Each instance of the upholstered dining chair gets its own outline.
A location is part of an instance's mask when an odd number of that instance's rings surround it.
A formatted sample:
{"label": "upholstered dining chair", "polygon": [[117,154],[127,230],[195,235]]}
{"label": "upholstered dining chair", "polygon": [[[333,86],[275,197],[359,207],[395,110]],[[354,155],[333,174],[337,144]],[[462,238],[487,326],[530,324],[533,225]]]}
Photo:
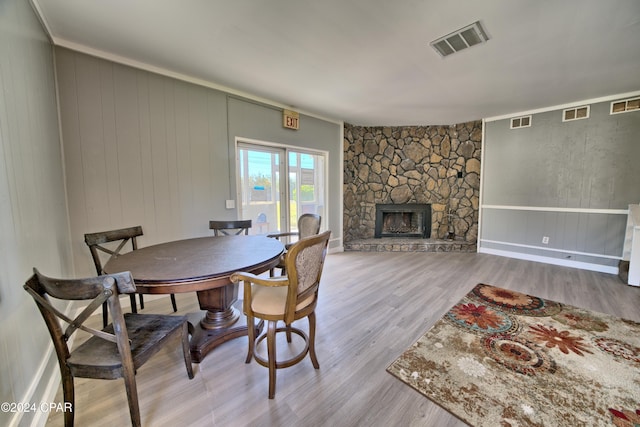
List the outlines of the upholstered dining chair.
{"label": "upholstered dining chair", "polygon": [[[318,291],[329,239],[331,231],[327,231],[317,235],[301,239],[290,247],[285,258],[287,276],[277,277],[261,277],[247,272],[236,272],[230,277],[233,283],[244,282],[244,294],[243,309],[247,319],[249,343],[248,352],[245,362],[250,363],[252,357],[261,365],[269,368],[269,400],[275,397],[276,377],[276,370],[292,366],[303,360],[308,353],[315,369],[320,369],[315,350],[315,341],[316,321],[315,310],[318,299]],[[292,333],[302,338],[305,346],[299,353],[285,360],[278,360],[276,353],[276,334],[284,332],[288,343],[292,343]],[[268,324],[266,331],[257,337],[255,335],[255,318],[266,320]],[[292,322],[308,317],[308,335],[302,330],[292,326]],[[267,345],[267,358],[256,351],[260,343],[266,339]],[[277,327],[278,322],[284,322],[284,327]]]}
{"label": "upholstered dining chair", "polygon": [[209,228],[214,231],[214,236],[221,236],[238,235],[243,234],[248,235],[249,230],[252,226],[252,220],[209,220]]}
{"label": "upholstered dining chair", "polygon": [[[321,225],[321,215],[307,213],[300,216],[297,223],[298,231],[296,232],[287,232],[270,234],[266,236],[282,240],[285,245],[285,252],[294,240],[311,236],[319,233]],[[284,260],[284,253],[277,266],[274,268],[270,269],[270,276],[274,277],[275,268],[277,268],[281,269],[281,275],[286,275],[286,270]]]}
{"label": "upholstered dining chair", "polygon": [[[167,344],[180,343],[188,376],[193,379],[193,374],[188,337],[188,324],[185,316],[123,313],[119,301],[119,294],[135,292],[135,284],[130,272],[125,272],[82,279],[57,279],[44,276],[34,269],[34,273],[23,287],[33,297],[43,317],[51,336],[58,359],[62,380],[64,402],[70,404],[72,409],[64,413],[65,427],[73,426],[75,411],[74,378],[116,379],[123,377],[127,396],[132,426],[140,426],[141,422],[135,376],[137,370],[152,356]],[[113,322],[101,330],[91,328],[84,323],[104,301],[108,304]],[[52,304],[52,299],[72,301],[83,300],[89,303],[75,319],[69,318]],[[69,348],[68,341],[78,329],[90,334],[89,338],[73,349]]]}
{"label": "upholstered dining chair", "polygon": [[[143,236],[142,226],[131,227],[94,233],[88,233],[84,235],[84,240],[90,250],[96,271],[98,276],[104,274],[102,266],[113,257],[118,256],[129,240],[131,243],[132,250],[138,250],[137,237]],[[131,294],[130,299],[132,312],[137,314],[137,308],[135,294]],[[103,326],[106,326],[108,322],[108,311],[106,302],[103,306]],[[173,311],[177,312],[177,305],[175,295],[171,293],[170,297]],[[140,309],[144,309],[144,302],[143,295],[139,294]],[[103,265],[103,263],[100,254],[105,253],[110,256]],[[119,241],[118,245],[113,249],[106,246],[109,243]]]}

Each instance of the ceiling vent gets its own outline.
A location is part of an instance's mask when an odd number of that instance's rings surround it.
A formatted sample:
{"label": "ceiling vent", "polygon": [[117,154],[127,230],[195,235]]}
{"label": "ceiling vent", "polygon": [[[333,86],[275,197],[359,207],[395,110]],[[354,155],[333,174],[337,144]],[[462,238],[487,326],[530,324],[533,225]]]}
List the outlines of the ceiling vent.
{"label": "ceiling vent", "polygon": [[479,44],[485,43],[489,38],[478,20],[472,24],[431,42],[430,45],[443,57],[445,57],[460,51]]}

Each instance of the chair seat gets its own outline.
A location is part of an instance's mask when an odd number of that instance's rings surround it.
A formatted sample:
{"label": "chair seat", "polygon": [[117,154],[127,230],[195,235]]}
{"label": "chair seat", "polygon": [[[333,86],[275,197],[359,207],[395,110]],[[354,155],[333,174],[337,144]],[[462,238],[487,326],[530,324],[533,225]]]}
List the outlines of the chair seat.
{"label": "chair seat", "polygon": [[[286,300],[288,292],[288,287],[284,286],[272,287],[268,287],[256,285],[252,285],[252,292],[253,298],[251,308],[257,314],[261,314],[271,316],[276,316],[280,315],[284,316],[285,310]],[[299,302],[296,306],[296,311],[299,311],[304,308],[313,303],[315,299],[314,295],[312,295],[307,298]]]}
{"label": "chair seat", "polygon": [[[131,351],[135,370],[137,369],[159,349],[159,344],[172,338],[174,334],[180,335],[183,325],[186,321],[186,317],[182,316],[126,313],[124,316],[127,330],[129,334]],[[108,379],[114,379],[122,377],[122,360],[115,343],[93,336],[71,352],[71,356],[67,360],[67,364],[75,377],[84,377]],[[109,324],[103,331],[113,334],[113,325]]]}

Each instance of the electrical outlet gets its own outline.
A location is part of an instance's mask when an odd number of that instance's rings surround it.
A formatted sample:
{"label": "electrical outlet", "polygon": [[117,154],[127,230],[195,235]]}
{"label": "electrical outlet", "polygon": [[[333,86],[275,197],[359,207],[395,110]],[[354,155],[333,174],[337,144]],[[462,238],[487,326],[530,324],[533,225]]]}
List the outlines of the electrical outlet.
{"label": "electrical outlet", "polygon": [[226,200],[226,209],[234,209],[235,207],[235,200]]}
{"label": "electrical outlet", "polygon": [[542,241],[543,244],[549,244],[549,237],[547,236],[543,236]]}

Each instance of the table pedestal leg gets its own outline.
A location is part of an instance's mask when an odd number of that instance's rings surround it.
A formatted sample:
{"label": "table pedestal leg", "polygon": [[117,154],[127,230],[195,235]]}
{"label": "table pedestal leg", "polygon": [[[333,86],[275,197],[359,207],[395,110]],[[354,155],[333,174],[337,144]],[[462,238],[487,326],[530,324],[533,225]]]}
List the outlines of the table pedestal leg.
{"label": "table pedestal leg", "polygon": [[[200,308],[206,311],[203,318],[201,312],[188,314],[192,362],[199,363],[215,347],[231,339],[247,335],[246,317],[242,314],[241,307],[233,306],[237,302],[238,284],[231,284],[218,288],[197,292]],[[261,332],[262,322],[256,325],[256,337]]]}

